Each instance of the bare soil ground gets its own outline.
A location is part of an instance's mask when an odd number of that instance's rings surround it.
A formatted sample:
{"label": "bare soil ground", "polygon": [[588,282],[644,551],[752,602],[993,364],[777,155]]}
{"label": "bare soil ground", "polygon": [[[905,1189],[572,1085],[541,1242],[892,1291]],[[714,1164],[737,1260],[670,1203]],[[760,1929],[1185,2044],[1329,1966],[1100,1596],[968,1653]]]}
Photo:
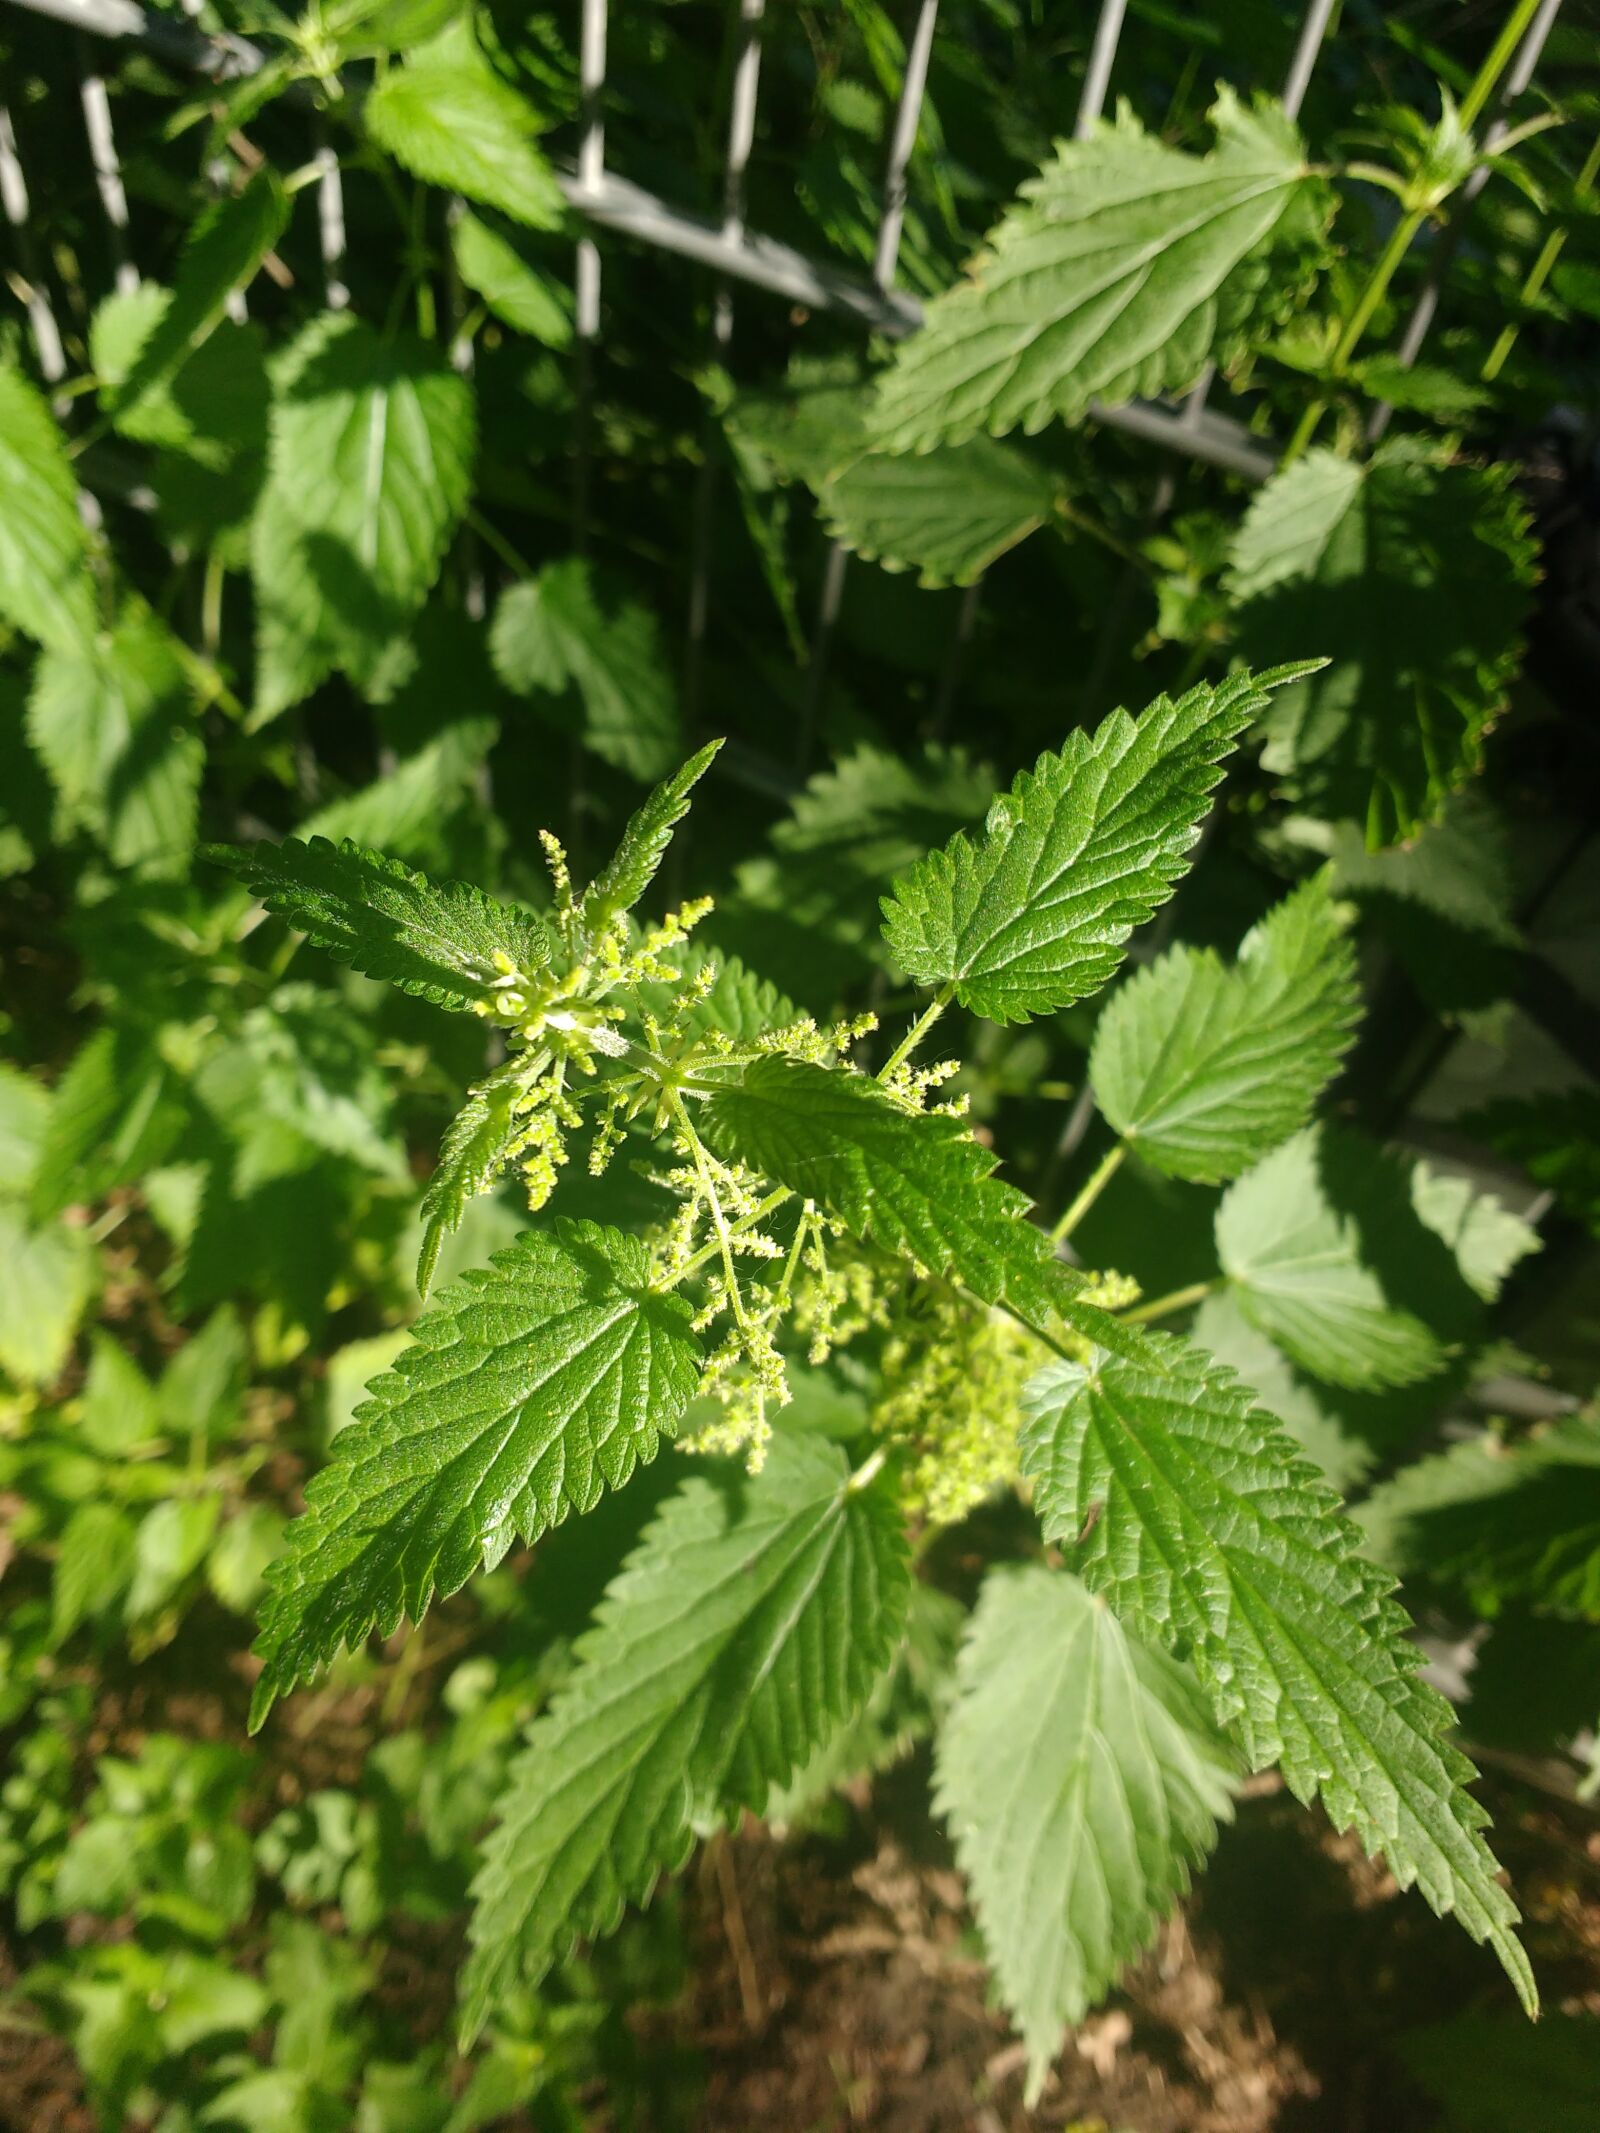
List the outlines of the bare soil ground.
{"label": "bare soil ground", "polygon": [[[754,1823],[705,1847],[683,1881],[683,1917],[695,1960],[683,2000],[632,2017],[646,2063],[655,2052],[698,2061],[703,2083],[696,2133],[1013,2133],[1073,2127],[1079,2133],[1428,2133],[1439,2115],[1407,2074],[1398,2046],[1408,2032],[1480,2005],[1502,2011],[1510,2000],[1495,1963],[1267,1779],[1254,1783],[1198,1890],[1109,2002],[1070,2038],[1034,2111],[1024,2107],[1024,2056],[989,1995],[959,1876],[925,1810],[927,1770],[914,1761],[856,1794],[831,1833],[777,1839]],[[1528,1918],[1531,1950],[1549,2006],[1600,2014],[1600,1824],[1592,1813],[1502,1774],[1482,1788]],[[0,2027],[0,2133],[98,2133],[70,2052],[16,2006]],[[376,1690],[350,1697],[302,1700],[277,1738],[272,1791],[280,1802],[354,1779],[382,1722]],[[389,2013],[419,2044],[448,2033],[459,1936],[450,1928],[415,1929],[386,1948],[377,1989]],[[239,1737],[230,1692],[152,1703],[138,1691],[106,1700],[92,1750],[131,1745],[153,1723],[203,1737]],[[6,1995],[26,1957],[0,1943],[0,1995]],[[605,2095],[588,2100],[594,2133],[617,2125]],[[507,2118],[508,2133],[538,2133],[537,2118]]]}

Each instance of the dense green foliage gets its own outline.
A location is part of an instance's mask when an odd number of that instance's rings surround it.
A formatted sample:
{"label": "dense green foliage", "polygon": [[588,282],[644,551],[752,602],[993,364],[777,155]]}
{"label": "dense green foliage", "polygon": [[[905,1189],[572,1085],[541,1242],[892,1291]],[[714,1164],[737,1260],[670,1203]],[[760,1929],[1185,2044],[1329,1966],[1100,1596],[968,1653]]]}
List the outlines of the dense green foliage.
{"label": "dense green foliage", "polygon": [[[917,1746],[1036,2102],[1065,2038],[1148,1947],[1220,1840],[1247,1773],[1268,1770],[1487,1950],[1460,2064],[1539,1992],[1449,1703],[1423,1675],[1416,1621],[1471,1635],[1465,1740],[1583,1758],[1599,1718],[1600,1518],[1592,1333],[1566,1305],[1600,1201],[1591,972],[1551,914],[1595,885],[1564,786],[1561,705],[1523,675],[1540,551],[1503,446],[1556,402],[1593,414],[1593,92],[1487,146],[1484,124],[1529,7],[1432,44],[1398,19],[1343,24],[1295,121],[1275,101],[1295,22],[1253,6],[1224,28],[1131,10],[1129,108],[1067,142],[1088,30],[985,0],[946,0],[912,164],[899,274],[924,319],[900,337],[739,290],[734,334],[707,337],[703,281],[677,259],[606,243],[602,337],[578,333],[565,170],[584,113],[567,15],[424,0],[205,12],[263,42],[261,70],[200,85],[126,55],[113,94],[143,280],[109,288],[90,186],[48,127],[76,94],[69,44],[40,22],[3,32],[66,356],[0,320],[0,1461],[9,1525],[0,1636],[0,1877],[31,2019],[67,2036],[106,2128],[467,2133],[528,2107],[559,2125],[693,2123],[693,2076],[653,2058],[623,2014],[677,1987],[673,1874],[746,1814],[788,1829]],[[894,9],[773,10],[748,225],[867,272],[904,45]],[[709,9],[615,10],[610,147],[617,168],[704,205],[720,24]],[[1103,417],[1201,384],[1243,424],[1226,463],[1163,461]],[[1436,220],[1488,169],[1426,361],[1393,355]],[[1595,2065],[1592,2028],[1570,2012],[1503,2051],[1563,2096]],[[1407,2077],[1492,2130],[1495,2090],[1453,2100],[1454,2032],[1411,2039]],[[425,2022],[397,2018],[383,1968],[404,1945],[436,1988]],[[323,136],[336,153],[347,244],[334,245]],[[848,554],[837,622],[808,625]]]}

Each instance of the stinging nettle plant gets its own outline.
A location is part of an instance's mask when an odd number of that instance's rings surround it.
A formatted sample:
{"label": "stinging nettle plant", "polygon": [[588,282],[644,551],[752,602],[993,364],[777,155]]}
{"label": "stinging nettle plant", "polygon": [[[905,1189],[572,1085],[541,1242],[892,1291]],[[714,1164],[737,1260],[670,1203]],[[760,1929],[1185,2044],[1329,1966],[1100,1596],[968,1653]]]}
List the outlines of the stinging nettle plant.
{"label": "stinging nettle plant", "polygon": [[[1395,1387],[1435,1370],[1532,1237],[1493,1203],[1312,1119],[1356,1022],[1354,959],[1326,876],[1305,880],[1224,959],[1179,946],[1145,964],[1100,1015],[1090,1077],[1116,1143],[1049,1234],[943,1091],[957,1062],[918,1058],[946,1011],[1020,1024],[1095,994],[1183,874],[1226,760],[1275,691],[1303,686],[1317,663],[1235,675],[1073,734],[994,801],[984,826],[926,854],[883,899],[883,932],[895,963],[932,996],[875,1073],[859,1063],[874,1016],[825,1027],[689,937],[710,903],[636,919],[715,742],[651,794],[586,889],[546,833],[552,905],[534,912],[325,839],[207,850],[279,916],[359,971],[495,1026],[504,1051],[448,1129],[425,1201],[420,1289],[471,1198],[516,1172],[538,1219],[512,1246],[437,1294],[316,1479],[267,1582],[253,1723],[343,1650],[397,1626],[625,1483],[668,1442],[700,1455],[627,1557],[511,1772],[478,1878],[461,2026],[471,2039],[507,1991],[533,1985],[580,1940],[609,1932],[710,1829],[747,1811],[781,1820],[809,1771],[872,1764],[873,1714],[950,1622],[914,1567],[929,1534],[1003,1486],[1031,1500],[1045,1547],[986,1576],[936,1717],[935,1777],[1000,1991],[1025,2040],[1036,2093],[1063,2036],[1145,1945],[1212,1846],[1243,1772],[1278,1764],[1288,1785],[1497,1954],[1531,2014],[1537,1993],[1442,1698],[1420,1680],[1407,1619],[1322,1474],[1252,1383],[1285,1354],[1328,1387]],[[1216,1217],[1220,1276],[1142,1303],[1135,1269],[1086,1272],[1063,1255],[1076,1224],[1129,1148],[1174,1178],[1229,1185]],[[857,1341],[881,1343],[885,1393],[860,1456],[786,1416],[790,1379]],[[645,1234],[544,1212],[569,1161],[638,1166],[670,1197]],[[1374,1246],[1396,1235],[1436,1276],[1427,1314]],[[1147,1328],[1199,1302],[1194,1339]]]}
{"label": "stinging nettle plant", "polygon": [[[1541,932],[1520,910],[1571,798],[1520,663],[1539,558],[1510,443],[1589,391],[1575,318],[1596,316],[1594,97],[1558,29],[1528,90],[1512,69],[1550,23],[1534,0],[1430,42],[1388,10],[1355,11],[1284,104],[1213,82],[1283,80],[1292,14],[1129,23],[1110,87],[1141,94],[1067,142],[1074,82],[985,1],[943,0],[907,181],[897,279],[923,324],[898,342],[739,295],[736,338],[670,325],[685,266],[605,239],[601,333],[580,332],[560,164],[597,103],[559,17],[428,0],[313,0],[297,13],[220,3],[266,64],[170,103],[142,52],[110,85],[135,216],[117,288],[83,212],[79,74],[69,44],[16,43],[14,113],[68,372],[0,323],[0,850],[8,1060],[0,1063],[0,1491],[18,1501],[0,1688],[19,1746],[0,1808],[0,1880],[106,2124],[177,2109],[389,2122],[385,2036],[452,2128],[554,2066],[575,2000],[600,2009],[670,1907],[571,1965],[713,1830],[749,1811],[784,1829],[920,1742],[1036,2096],[1064,2029],[1119,1979],[1215,1844],[1246,1770],[1270,1766],[1531,1984],[1462,1761],[1393,1598],[1473,1638],[1463,1726],[1486,1750],[1567,1745],[1593,1722],[1600,1569],[1595,1412],[1460,1433],[1508,1367],[1485,1316],[1534,1235],[1488,1196],[1355,1130],[1444,1123],[1451,1079],[1391,1071],[1487,1005],[1532,1012]],[[905,10],[770,10],[748,225],[875,276]],[[262,1619],[255,1722],[324,1666],[468,1587],[389,1667],[360,1780],[245,1834],[300,1749],[308,1697],[245,1776],[218,1742],[153,1738],[83,1795],[109,1650],[191,1686],[190,1609]],[[699,164],[718,10],[612,9],[618,163]],[[444,2069],[426,2018],[344,2019],[402,1918],[458,1912],[481,1874],[463,2021],[476,2065]],[[1597,1222],[1600,1134],[1592,1089],[1521,1097],[1522,1038],[1507,1038],[1502,1103],[1453,1123]],[[669,775],[704,732],[730,736],[718,776],[759,805],[703,810],[684,884],[719,892],[659,917],[662,857],[714,750]],[[592,883],[528,867],[527,825],[579,823],[591,850],[664,778]],[[1528,2033],[1508,1998],[1453,2064],[1563,2050],[1561,2017]],[[1166,490],[1126,403],[1196,390]],[[1232,787],[1172,948],[1156,947],[1225,764]],[[1544,1319],[1528,1362],[1549,1407],[1590,1389]],[[835,642],[803,627],[840,547],[859,559]],[[609,2027],[571,2069],[628,2109]],[[1355,1035],[1361,972],[1381,989],[1352,1071],[1328,1097]],[[574,1651],[567,1638],[596,1562],[611,1588]],[[349,2055],[301,2066],[309,2006]],[[775,705],[793,715],[801,786],[772,750]],[[677,683],[672,614],[709,620]],[[302,1453],[325,1466],[284,1532]],[[328,188],[342,185],[349,240],[331,251]],[[1033,764],[994,802],[988,758]],[[1444,299],[1417,361],[1418,295]]]}

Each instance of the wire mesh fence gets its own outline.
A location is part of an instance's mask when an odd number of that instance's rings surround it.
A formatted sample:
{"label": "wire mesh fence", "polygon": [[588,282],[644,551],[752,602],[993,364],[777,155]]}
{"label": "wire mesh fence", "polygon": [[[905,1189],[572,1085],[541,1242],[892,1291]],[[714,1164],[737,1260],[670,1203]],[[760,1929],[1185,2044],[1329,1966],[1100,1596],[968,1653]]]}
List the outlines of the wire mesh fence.
{"label": "wire mesh fence", "polygon": [[[734,330],[734,288],[742,286],[897,339],[918,330],[923,306],[896,283],[911,159],[922,120],[940,0],[915,0],[886,151],[871,275],[864,280],[845,262],[811,255],[746,224],[746,189],[760,108],[766,0],[732,0],[728,32],[734,54],[717,217],[693,212],[606,168],[607,0],[579,0],[580,133],[575,161],[557,177],[570,207],[588,226],[577,240],[574,277],[577,395],[573,493],[574,546],[581,552],[587,538],[591,356],[602,333],[600,231],[707,267],[717,278],[709,328],[714,353],[725,353]],[[260,72],[271,56],[258,42],[140,7],[135,0],[5,0],[6,6],[53,19],[74,32],[86,150],[103,216],[111,286],[125,291],[139,285],[110,101],[95,55],[107,46],[137,46],[167,69],[225,86]],[[1144,401],[1091,409],[1091,420],[1182,459],[1260,483],[1277,462],[1273,442],[1210,403],[1216,379],[1209,372],[1178,405]],[[33,216],[27,173],[11,112],[0,101],[0,202],[11,229],[15,275],[41,376],[52,385],[64,375],[65,359]],[[349,301],[341,270],[346,240],[339,164],[309,98],[305,105],[306,155],[317,167],[319,232],[330,308]],[[1489,168],[1482,166],[1462,191],[1438,239],[1397,352],[1402,367],[1415,362],[1432,327],[1451,261]],[[1127,0],[1101,0],[1072,129],[1079,139],[1092,130],[1115,92]],[[815,619],[800,754],[807,757],[844,585],[848,557],[836,542],[828,549]],[[1287,116],[1297,117],[1335,21],[1335,0],[1311,0],[1302,13],[1279,97]],[[703,488],[695,509],[687,640],[690,707],[705,624],[709,497]],[[1545,0],[1523,35],[1501,94],[1502,105],[1526,96],[1562,0]],[[970,589],[949,652],[957,661],[981,594]],[[1153,515],[1169,507],[1173,484],[1157,464],[1151,474]],[[1390,411],[1380,404],[1371,415],[1370,436],[1381,436]],[[1504,138],[1505,120],[1494,117],[1485,146]]]}

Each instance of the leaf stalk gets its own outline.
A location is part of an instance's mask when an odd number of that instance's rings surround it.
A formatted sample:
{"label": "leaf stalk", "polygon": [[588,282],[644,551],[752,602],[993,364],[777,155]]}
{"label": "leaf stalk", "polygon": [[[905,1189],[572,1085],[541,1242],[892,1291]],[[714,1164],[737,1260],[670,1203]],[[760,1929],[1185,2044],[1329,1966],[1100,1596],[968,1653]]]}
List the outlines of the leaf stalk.
{"label": "leaf stalk", "polygon": [[1119,1169],[1127,1154],[1127,1143],[1119,1139],[1107,1152],[1051,1231],[1052,1242],[1059,1245],[1068,1239]]}

